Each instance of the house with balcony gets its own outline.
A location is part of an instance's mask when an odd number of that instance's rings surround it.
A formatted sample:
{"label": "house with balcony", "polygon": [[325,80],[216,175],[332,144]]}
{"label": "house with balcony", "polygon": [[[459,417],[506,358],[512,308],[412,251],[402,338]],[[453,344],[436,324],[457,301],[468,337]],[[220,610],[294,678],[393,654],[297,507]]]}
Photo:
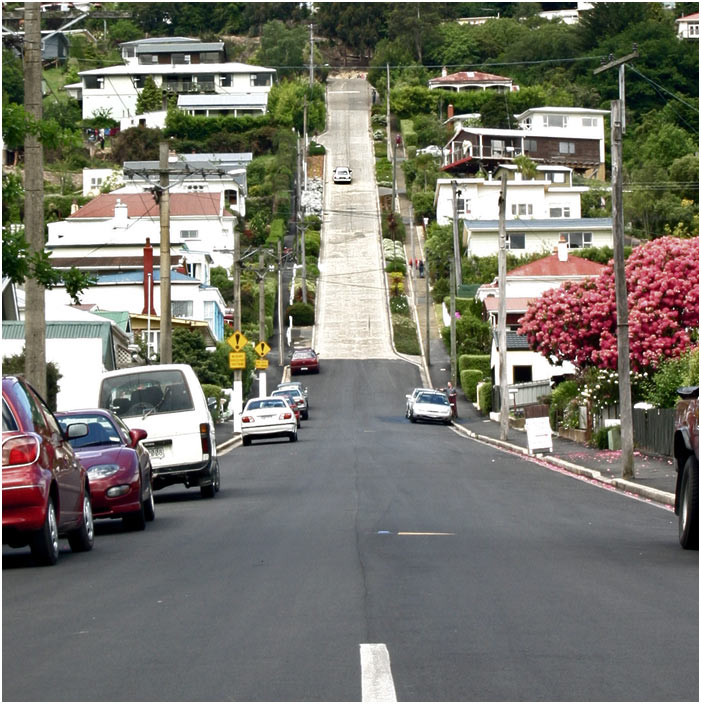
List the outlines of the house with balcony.
{"label": "house with balcony", "polygon": [[[525,155],[539,164],[566,166],[583,175],[600,179],[605,178],[605,143],[604,118],[610,111],[580,108],[543,107],[530,109],[513,117],[519,128],[509,129],[476,127],[461,121],[455,121],[456,129],[447,146],[448,153],[441,168],[455,174],[494,170],[499,163]],[[448,121],[455,119],[449,106]]]}
{"label": "house with balcony", "polygon": [[477,71],[464,71],[448,74],[446,67],[443,67],[441,76],[429,79],[428,84],[429,89],[442,89],[456,92],[494,90],[498,92],[508,92],[517,91],[520,87],[514,86],[511,78],[489,73]]}
{"label": "house with balcony", "polygon": [[156,38],[124,43],[121,48],[126,64],[80,71],[81,84],[70,84],[65,87],[69,94],[82,101],[82,115],[84,119],[93,117],[96,112],[107,110],[114,120],[135,117],[137,97],[150,76],[158,87],[171,94],[190,96],[191,100],[183,108],[198,114],[197,110],[214,110],[212,96],[225,96],[219,106],[219,114],[227,110],[232,114],[262,115],[267,111],[267,98],[275,77],[275,69],[234,62],[228,62],[221,42],[208,43],[181,37],[173,38]]}

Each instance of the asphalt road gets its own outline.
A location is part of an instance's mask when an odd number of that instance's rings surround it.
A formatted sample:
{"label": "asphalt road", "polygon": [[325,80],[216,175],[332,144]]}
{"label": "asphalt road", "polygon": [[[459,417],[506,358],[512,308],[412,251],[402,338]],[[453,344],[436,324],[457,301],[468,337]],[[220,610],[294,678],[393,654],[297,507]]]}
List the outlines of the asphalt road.
{"label": "asphalt road", "polygon": [[389,656],[390,669],[375,672],[380,688],[390,680],[399,701],[524,700],[697,700],[698,696],[698,554],[679,550],[669,511],[596,487],[461,437],[443,425],[411,424],[403,417],[405,391],[420,382],[416,368],[401,361],[326,361],[321,374],[305,378],[310,389],[310,419],[302,423],[298,442],[260,441],[222,456],[222,490],[215,500],[201,500],[198,491],[172,487],[157,494],[157,518],[143,533],[123,533],[119,522],[100,522],[94,552],[72,555],[65,543],[57,567],[35,568],[27,552],[3,550],[3,700],[356,701],[373,688],[367,664],[361,668],[361,646],[375,645]]}

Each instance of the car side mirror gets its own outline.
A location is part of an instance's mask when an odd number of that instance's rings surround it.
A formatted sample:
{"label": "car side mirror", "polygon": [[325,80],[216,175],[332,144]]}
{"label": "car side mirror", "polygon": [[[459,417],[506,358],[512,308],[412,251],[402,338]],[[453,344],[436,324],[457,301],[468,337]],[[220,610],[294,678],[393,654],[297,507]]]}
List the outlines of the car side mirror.
{"label": "car side mirror", "polygon": [[68,440],[84,437],[88,435],[89,431],[87,424],[82,422],[75,422],[77,423],[72,423],[66,427],[64,434],[65,439]]}
{"label": "car side mirror", "polygon": [[136,448],[139,442],[147,438],[148,434],[146,430],[142,429],[130,429],[131,448]]}

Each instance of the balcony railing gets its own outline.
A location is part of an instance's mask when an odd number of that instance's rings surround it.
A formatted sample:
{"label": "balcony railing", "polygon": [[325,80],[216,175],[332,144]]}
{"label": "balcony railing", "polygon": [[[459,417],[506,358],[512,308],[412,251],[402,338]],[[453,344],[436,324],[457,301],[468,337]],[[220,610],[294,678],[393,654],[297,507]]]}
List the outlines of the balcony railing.
{"label": "balcony railing", "polygon": [[163,88],[167,91],[179,94],[189,93],[193,93],[197,94],[202,93],[215,93],[215,84],[213,81],[209,82],[196,82],[179,81],[177,82],[167,81],[163,83]]}

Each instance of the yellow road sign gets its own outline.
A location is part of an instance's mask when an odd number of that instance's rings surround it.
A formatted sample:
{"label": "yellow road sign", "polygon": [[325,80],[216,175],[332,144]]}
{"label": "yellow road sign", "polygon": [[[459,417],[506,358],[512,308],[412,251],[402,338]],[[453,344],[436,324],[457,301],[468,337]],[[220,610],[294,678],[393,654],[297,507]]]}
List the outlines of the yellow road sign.
{"label": "yellow road sign", "polygon": [[246,365],[246,356],[245,352],[230,352],[229,355],[229,365],[230,369],[245,369]]}
{"label": "yellow road sign", "polygon": [[269,365],[269,361],[265,359],[260,358],[255,360],[255,368],[258,369],[267,369]]}
{"label": "yellow road sign", "polygon": [[227,340],[228,344],[235,350],[233,351],[239,352],[247,344],[248,340],[243,333],[239,331],[235,331]]}
{"label": "yellow road sign", "polygon": [[265,341],[261,341],[255,346],[254,350],[259,356],[264,357],[268,354],[271,348]]}

